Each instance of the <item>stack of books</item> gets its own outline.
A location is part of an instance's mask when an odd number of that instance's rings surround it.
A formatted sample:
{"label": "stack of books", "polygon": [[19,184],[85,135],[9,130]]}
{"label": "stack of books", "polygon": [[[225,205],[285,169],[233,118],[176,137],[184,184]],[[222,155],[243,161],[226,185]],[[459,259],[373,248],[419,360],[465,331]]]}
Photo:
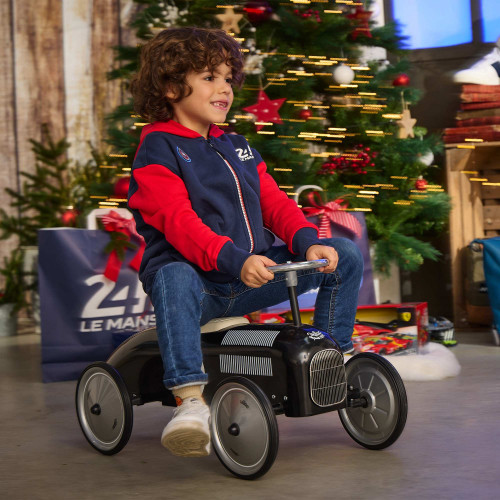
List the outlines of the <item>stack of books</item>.
{"label": "stack of books", "polygon": [[444,134],[444,143],[457,143],[466,142],[466,139],[480,139],[484,141],[500,141],[500,85],[490,85],[462,84],[460,111],[457,112],[456,121],[456,126],[452,128],[446,128]]}

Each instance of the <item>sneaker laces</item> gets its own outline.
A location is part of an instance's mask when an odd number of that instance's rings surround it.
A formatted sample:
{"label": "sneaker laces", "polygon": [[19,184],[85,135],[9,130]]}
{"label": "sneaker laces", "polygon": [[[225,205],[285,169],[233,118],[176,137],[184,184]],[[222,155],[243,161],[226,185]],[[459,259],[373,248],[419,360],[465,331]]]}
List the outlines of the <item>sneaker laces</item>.
{"label": "sneaker laces", "polygon": [[197,398],[190,398],[186,400],[183,400],[182,404],[174,409],[174,418],[179,414],[177,413],[188,414],[198,414],[200,409],[207,406],[203,401]]}

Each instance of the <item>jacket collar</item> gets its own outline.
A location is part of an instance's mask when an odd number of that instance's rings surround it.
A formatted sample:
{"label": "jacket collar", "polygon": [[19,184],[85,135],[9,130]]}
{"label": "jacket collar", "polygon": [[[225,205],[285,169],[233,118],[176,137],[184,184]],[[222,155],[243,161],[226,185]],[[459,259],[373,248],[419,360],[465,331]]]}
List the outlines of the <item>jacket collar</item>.
{"label": "jacket collar", "polygon": [[[144,127],[141,133],[140,141],[142,142],[148,133],[160,131],[187,138],[194,138],[203,137],[198,133],[188,128],[173,120],[169,120],[168,122],[157,122],[144,126]],[[220,128],[213,124],[209,128],[209,136],[218,137],[225,133]]]}

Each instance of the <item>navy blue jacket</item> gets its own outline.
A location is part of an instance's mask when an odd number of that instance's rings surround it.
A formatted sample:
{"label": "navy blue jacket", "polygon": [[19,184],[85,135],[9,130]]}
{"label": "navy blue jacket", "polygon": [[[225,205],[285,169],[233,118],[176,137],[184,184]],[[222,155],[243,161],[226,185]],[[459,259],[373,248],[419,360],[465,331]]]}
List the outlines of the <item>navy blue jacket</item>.
{"label": "navy blue jacket", "polygon": [[275,239],[274,234],[283,240],[292,252],[304,257],[308,247],[319,242],[316,226],[308,222],[295,202],[282,192],[266,170],[266,166],[258,152],[251,148],[243,136],[226,134],[215,125],[211,126],[208,139],[172,120],[144,126],[133,166],[129,191],[129,207],[133,213],[139,233],[145,238],[146,246],[139,274],[146,292],[150,293],[154,275],[159,268],[170,262],[188,262],[209,279],[216,282],[228,282],[239,277],[244,262],[252,254],[262,254],[270,248]]}

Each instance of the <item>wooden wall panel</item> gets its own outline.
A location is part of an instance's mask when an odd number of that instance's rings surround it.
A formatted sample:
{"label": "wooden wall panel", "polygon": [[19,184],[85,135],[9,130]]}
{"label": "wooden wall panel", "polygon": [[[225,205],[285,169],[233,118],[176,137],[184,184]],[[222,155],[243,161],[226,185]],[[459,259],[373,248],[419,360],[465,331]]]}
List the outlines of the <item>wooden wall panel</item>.
{"label": "wooden wall panel", "polygon": [[92,61],[93,101],[93,127],[95,131],[95,146],[100,150],[109,148],[104,142],[107,128],[105,117],[121,103],[122,94],[119,81],[115,80],[109,81],[106,74],[112,69],[118,67],[113,48],[120,44],[120,0],[109,0],[105,2],[101,0],[94,0],[92,15]]}
{"label": "wooden wall panel", "polygon": [[[0,5],[0,66],[2,70],[2,78],[0,78],[0,122],[1,126],[0,141],[0,172],[1,176],[0,189],[0,206],[8,212],[13,213],[9,206],[10,198],[5,192],[5,188],[17,189],[17,171],[15,126],[14,71],[12,55],[13,48],[12,39],[12,7],[10,2],[2,1]],[[15,242],[11,241],[0,241],[0,262],[3,263],[3,259],[14,246]]]}
{"label": "wooden wall panel", "polygon": [[92,46],[92,2],[88,0],[63,0],[63,50],[64,72],[64,90],[66,118],[66,128],[67,138],[71,145],[68,153],[71,158],[84,162],[91,157],[88,143],[95,143],[96,135],[92,120],[93,110]]}
{"label": "wooden wall panel", "polygon": [[60,0],[14,0],[14,57],[16,96],[16,132],[18,144],[20,170],[33,171],[34,160],[29,139],[41,139],[41,125],[46,122],[55,138],[64,137],[66,131],[64,113],[65,109],[63,96],[64,88],[62,47],[62,5]]}

